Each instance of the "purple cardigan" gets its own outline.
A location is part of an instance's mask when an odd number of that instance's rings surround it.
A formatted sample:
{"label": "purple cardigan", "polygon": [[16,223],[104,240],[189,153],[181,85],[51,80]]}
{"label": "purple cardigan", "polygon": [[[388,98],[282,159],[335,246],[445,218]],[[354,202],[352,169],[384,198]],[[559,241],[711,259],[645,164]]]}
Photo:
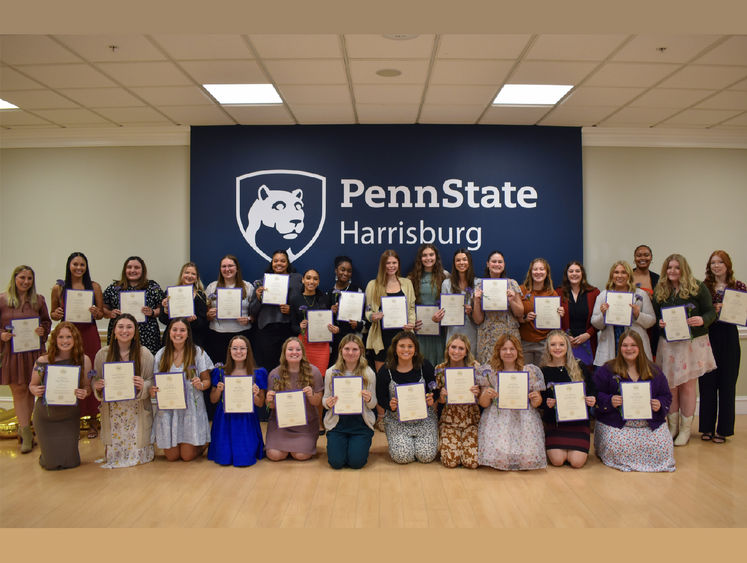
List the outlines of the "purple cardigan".
{"label": "purple cardigan", "polygon": [[[626,422],[618,409],[612,406],[611,401],[613,395],[620,395],[619,385],[620,377],[609,369],[608,365],[603,365],[596,370],[593,376],[593,380],[597,390],[597,405],[596,419],[603,423],[616,428],[622,428]],[[656,365],[650,364],[654,377],[651,384],[652,399],[658,399],[661,403],[661,407],[658,412],[653,412],[653,418],[649,421],[649,425],[652,430],[656,430],[665,420],[671,404],[672,397],[666,377]]]}

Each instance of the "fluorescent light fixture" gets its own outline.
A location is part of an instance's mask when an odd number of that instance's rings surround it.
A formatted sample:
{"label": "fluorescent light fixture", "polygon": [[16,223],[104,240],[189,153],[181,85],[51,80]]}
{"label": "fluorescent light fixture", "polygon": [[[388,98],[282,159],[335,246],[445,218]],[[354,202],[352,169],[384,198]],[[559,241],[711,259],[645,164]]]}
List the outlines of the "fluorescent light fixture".
{"label": "fluorescent light fixture", "polygon": [[554,105],[574,86],[570,85],[543,85],[521,84],[505,84],[494,100],[492,105]]}
{"label": "fluorescent light fixture", "polygon": [[15,105],[2,99],[0,99],[0,110],[9,109],[20,109]]}
{"label": "fluorescent light fixture", "polygon": [[282,104],[282,100],[272,84],[203,84],[203,86],[220,104],[227,105],[273,104]]}

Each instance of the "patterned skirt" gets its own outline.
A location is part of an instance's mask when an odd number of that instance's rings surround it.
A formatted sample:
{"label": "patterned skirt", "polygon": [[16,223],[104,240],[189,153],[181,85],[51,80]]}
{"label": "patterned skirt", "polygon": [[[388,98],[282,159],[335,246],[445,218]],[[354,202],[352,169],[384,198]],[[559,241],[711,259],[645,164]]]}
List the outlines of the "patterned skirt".
{"label": "patterned skirt", "polygon": [[656,363],[662,370],[666,377],[670,388],[676,387],[692,379],[696,379],[705,373],[716,368],[716,364],[711,347],[708,335],[703,335],[688,341],[669,342],[662,336],[659,341],[657,350]]}
{"label": "patterned skirt", "polygon": [[651,430],[647,421],[642,420],[626,421],[624,428],[616,428],[597,421],[595,427],[595,437],[594,444],[596,452],[604,464],[619,470],[627,472],[633,471],[646,472],[673,472],[675,468],[673,441],[666,424],[662,424],[655,430]]}
{"label": "patterned skirt", "polygon": [[571,450],[580,451],[588,454],[590,445],[590,424],[588,420],[584,421],[563,422],[558,424],[545,424],[545,447],[547,450],[552,449]]}

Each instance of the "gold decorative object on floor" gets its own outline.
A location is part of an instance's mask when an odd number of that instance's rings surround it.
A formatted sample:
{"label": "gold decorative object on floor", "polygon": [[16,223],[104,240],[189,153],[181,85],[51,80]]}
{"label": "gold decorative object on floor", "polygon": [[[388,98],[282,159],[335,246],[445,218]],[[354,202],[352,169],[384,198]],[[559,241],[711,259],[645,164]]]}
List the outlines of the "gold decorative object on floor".
{"label": "gold decorative object on floor", "polygon": [[15,414],[15,409],[9,409],[7,410],[3,409],[0,412],[0,438],[16,438],[18,435],[19,426],[18,425],[18,420]]}

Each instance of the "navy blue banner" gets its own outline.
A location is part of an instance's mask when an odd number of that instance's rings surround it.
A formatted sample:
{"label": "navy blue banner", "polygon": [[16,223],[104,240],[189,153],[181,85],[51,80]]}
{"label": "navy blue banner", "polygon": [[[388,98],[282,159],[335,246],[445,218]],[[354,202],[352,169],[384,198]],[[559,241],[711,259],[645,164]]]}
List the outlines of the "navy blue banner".
{"label": "navy blue banner", "polygon": [[404,276],[410,271],[418,245],[431,242],[439,248],[445,268],[450,270],[453,252],[460,247],[472,252],[476,273],[481,276],[487,256],[493,249],[504,252],[509,276],[522,283],[532,257],[544,257],[550,262],[555,283],[559,284],[565,263],[583,258],[581,135],[580,128],[509,126],[363,125],[355,126],[267,126],[191,127],[191,188],[190,233],[191,257],[198,265],[205,284],[217,278],[219,257],[232,253],[240,259],[244,279],[251,281],[260,278],[274,249],[287,249],[297,270],[313,267],[320,271],[322,289],[333,284],[333,258],[340,253],[353,257],[356,281],[362,285],[375,276],[380,252],[392,247],[399,253]]}

